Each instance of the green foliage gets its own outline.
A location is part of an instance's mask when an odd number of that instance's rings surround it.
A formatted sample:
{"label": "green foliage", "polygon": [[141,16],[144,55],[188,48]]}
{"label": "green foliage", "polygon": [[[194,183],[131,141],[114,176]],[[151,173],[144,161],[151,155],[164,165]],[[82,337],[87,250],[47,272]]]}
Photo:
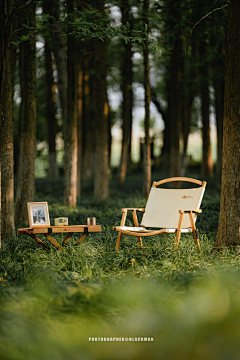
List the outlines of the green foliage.
{"label": "green foliage", "polygon": [[[48,200],[51,223],[55,217],[68,216],[70,224],[85,223],[88,216],[96,216],[98,224],[102,225],[103,233],[93,233],[86,238],[81,245],[75,246],[76,234],[60,251],[52,246],[49,251],[44,250],[29,237],[22,236],[3,243],[0,252],[0,359],[13,360],[106,359],[184,359],[237,359],[239,352],[239,321],[240,305],[239,268],[240,264],[239,249],[223,249],[219,251],[213,251],[219,210],[220,186],[218,181],[209,179],[202,207],[203,211],[198,220],[200,234],[201,252],[197,250],[191,235],[182,235],[179,250],[174,250],[174,235],[152,237],[143,240],[144,248],[139,247],[136,239],[127,236],[123,236],[119,252],[114,251],[117,235],[111,227],[120,223],[122,207],[143,207],[146,201],[141,195],[141,182],[139,173],[128,176],[126,184],[119,184],[113,175],[110,187],[110,199],[102,201],[95,201],[92,196],[92,184],[83,183],[83,195],[75,209],[63,206],[59,201],[62,196],[63,184],[61,179],[57,181],[37,179],[35,200]],[[153,174],[153,180],[160,180],[160,174]],[[129,216],[126,224],[132,225],[132,220]],[[61,244],[63,239],[59,235],[57,239]],[[154,341],[143,341],[152,337]]]}

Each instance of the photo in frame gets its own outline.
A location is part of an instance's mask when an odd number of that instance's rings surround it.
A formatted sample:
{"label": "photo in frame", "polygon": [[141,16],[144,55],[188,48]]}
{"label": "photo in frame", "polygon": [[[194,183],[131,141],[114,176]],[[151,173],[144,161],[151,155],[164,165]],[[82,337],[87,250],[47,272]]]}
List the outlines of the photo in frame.
{"label": "photo in frame", "polygon": [[27,203],[28,208],[28,212],[29,222],[30,227],[41,226],[50,226],[50,221],[48,209],[48,203],[46,202],[31,202]]}

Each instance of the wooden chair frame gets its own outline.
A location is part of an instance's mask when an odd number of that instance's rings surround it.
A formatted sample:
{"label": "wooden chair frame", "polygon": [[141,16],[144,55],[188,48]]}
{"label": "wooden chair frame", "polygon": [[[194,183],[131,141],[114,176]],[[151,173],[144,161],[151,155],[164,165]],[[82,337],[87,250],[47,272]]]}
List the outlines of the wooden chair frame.
{"label": "wooden chair frame", "polygon": [[[118,250],[119,249],[122,236],[122,234],[125,234],[137,237],[138,242],[141,247],[143,246],[142,241],[142,237],[152,236],[162,234],[168,234],[173,232],[169,229],[147,230],[141,225],[141,230],[136,230],[139,226],[137,212],[145,213],[145,208],[122,208],[122,217],[120,225],[112,229],[118,231],[118,235],[115,249]],[[178,225],[174,232],[176,232],[175,248],[178,248],[181,235],[182,231],[182,226],[183,222],[184,214],[188,214],[190,219],[191,227],[184,232],[192,232],[195,242],[196,246],[200,249],[199,236],[195,224],[194,216],[196,216],[203,211],[200,209],[179,209],[179,218]],[[155,182],[154,181],[152,187],[154,188],[160,185],[167,183],[178,181],[190,182],[198,185],[205,188],[207,183],[204,181],[200,181],[195,179],[183,177],[174,177]],[[128,212],[132,212],[133,220],[135,228],[128,228],[124,229],[125,224]]]}

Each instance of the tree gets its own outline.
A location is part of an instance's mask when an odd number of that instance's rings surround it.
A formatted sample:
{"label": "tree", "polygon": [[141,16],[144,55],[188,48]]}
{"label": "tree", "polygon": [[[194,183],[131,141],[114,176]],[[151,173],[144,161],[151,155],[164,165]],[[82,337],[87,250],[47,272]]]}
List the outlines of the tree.
{"label": "tree", "polygon": [[[27,209],[27,202],[33,201],[34,194],[35,174],[35,163],[36,141],[36,37],[35,30],[31,30],[23,29],[23,36],[28,36],[27,40],[22,42],[20,48],[21,99],[21,123],[20,146],[20,152],[18,176],[18,181],[15,210],[15,219],[17,224],[25,224],[28,222]],[[35,22],[35,16],[36,6],[33,2],[26,10],[26,13],[20,15],[24,18],[23,23],[28,25],[34,28]]]}
{"label": "tree", "polygon": [[239,49],[240,27],[240,2],[237,0],[230,0],[229,7],[227,25],[226,50],[226,68],[225,81],[224,104],[223,137],[222,177],[221,198],[219,222],[218,233],[216,238],[215,247],[219,247],[223,245],[240,245],[240,166],[240,109],[239,105],[240,91],[239,82],[240,84],[240,56]]}
{"label": "tree", "polygon": [[[148,44],[146,40],[144,43],[144,48],[143,52],[144,58],[144,94],[145,116],[144,124],[145,128],[145,139],[143,151],[143,170],[144,174],[143,191],[144,197],[148,197],[150,189],[151,183],[151,159],[150,136],[150,103],[151,99],[149,74],[150,70],[149,61],[149,53]],[[144,0],[143,5],[143,17],[147,28],[149,24],[148,19],[149,4],[149,0]]]}
{"label": "tree", "polygon": [[58,82],[57,80],[60,101],[61,105],[61,114],[63,125],[63,137],[65,141],[66,136],[67,112],[68,114],[67,99],[68,78],[67,71],[67,58],[66,45],[65,37],[61,36],[62,29],[63,27],[59,21],[60,15],[60,0],[44,0],[43,5],[44,9],[47,14],[51,15],[49,22],[53,24],[52,29],[50,33],[52,38],[53,52],[56,64],[57,70],[58,76],[57,74]]}
{"label": "tree", "polygon": [[53,72],[53,65],[52,52],[51,39],[48,33],[45,37],[45,61],[46,75],[45,73],[46,81],[46,116],[48,132],[48,177],[53,179],[59,177],[59,170],[57,165],[56,156],[56,143],[55,145],[56,139],[56,86],[54,81]]}
{"label": "tree", "polygon": [[[68,104],[68,111],[66,133],[65,151],[64,168],[64,204],[74,207],[76,206],[77,198],[77,188],[78,176],[77,172],[78,160],[78,118],[77,114],[78,98],[78,67],[77,56],[78,52],[77,49],[78,41],[74,36],[70,35],[68,36],[67,59],[68,81],[68,96],[67,100]],[[76,6],[76,0],[68,0],[67,4],[69,17],[71,17]]]}
{"label": "tree", "polygon": [[82,132],[85,134],[82,138],[82,149],[83,153],[82,164],[82,179],[89,180],[93,178],[94,168],[94,152],[95,136],[93,136],[93,120],[94,118],[93,109],[91,105],[93,100],[93,80],[94,58],[93,47],[91,47],[90,40],[86,40],[83,45],[84,46],[83,53],[83,113]]}
{"label": "tree", "polygon": [[[94,172],[94,197],[97,199],[106,199],[108,196],[108,174],[109,154],[108,143],[109,139],[108,132],[108,104],[106,96],[106,41],[102,42],[99,38],[94,41],[94,72],[93,95],[94,123],[95,147]],[[94,5],[101,15],[104,16],[104,0],[95,0]]]}
{"label": "tree", "polygon": [[201,105],[202,123],[202,139],[203,143],[202,150],[202,175],[210,177],[213,176],[213,162],[211,152],[210,129],[210,105],[209,84],[209,80],[208,65],[206,61],[206,54],[205,43],[201,48],[202,63],[200,67],[200,74],[201,78],[200,83]]}
{"label": "tree", "polygon": [[[128,41],[124,46],[124,51],[122,61],[121,71],[122,75],[122,94],[123,98],[122,105],[122,147],[121,154],[120,171],[119,178],[120,182],[124,182],[126,177],[127,169],[129,163],[128,159],[131,140],[132,116],[133,95],[132,86],[132,76],[133,78],[132,69],[132,44]],[[128,0],[124,0],[121,5],[122,23],[124,25],[131,22],[131,10],[130,5]]]}
{"label": "tree", "polygon": [[[12,34],[13,18],[12,14],[13,10],[13,0],[5,0],[1,1],[0,8],[0,125],[2,126],[3,117],[4,115],[2,110],[3,96],[4,79],[6,63],[9,49],[11,36]],[[1,208],[2,196],[1,186],[2,182],[1,169],[2,158],[4,155],[2,151],[2,147],[1,145],[0,154],[0,217],[2,212]],[[0,221],[0,248],[1,246],[1,230],[2,232],[1,225],[1,218]],[[0,134],[3,134],[2,130]]]}
{"label": "tree", "polygon": [[4,84],[3,89],[3,99],[2,110],[1,127],[0,150],[2,176],[1,177],[1,188],[2,192],[1,207],[1,223],[2,237],[6,239],[11,238],[15,236],[14,216],[14,181],[13,158],[13,103],[12,99],[13,93],[11,69],[11,53],[10,48],[7,52],[7,60],[5,68]]}

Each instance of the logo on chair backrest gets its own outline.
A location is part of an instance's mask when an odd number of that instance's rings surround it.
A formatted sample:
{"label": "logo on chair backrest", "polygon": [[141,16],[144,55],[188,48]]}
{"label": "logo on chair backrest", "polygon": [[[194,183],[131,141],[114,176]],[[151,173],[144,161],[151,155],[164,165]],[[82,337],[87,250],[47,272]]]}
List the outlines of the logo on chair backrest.
{"label": "logo on chair backrest", "polygon": [[182,199],[193,198],[191,195],[184,195],[186,196],[182,196]]}

